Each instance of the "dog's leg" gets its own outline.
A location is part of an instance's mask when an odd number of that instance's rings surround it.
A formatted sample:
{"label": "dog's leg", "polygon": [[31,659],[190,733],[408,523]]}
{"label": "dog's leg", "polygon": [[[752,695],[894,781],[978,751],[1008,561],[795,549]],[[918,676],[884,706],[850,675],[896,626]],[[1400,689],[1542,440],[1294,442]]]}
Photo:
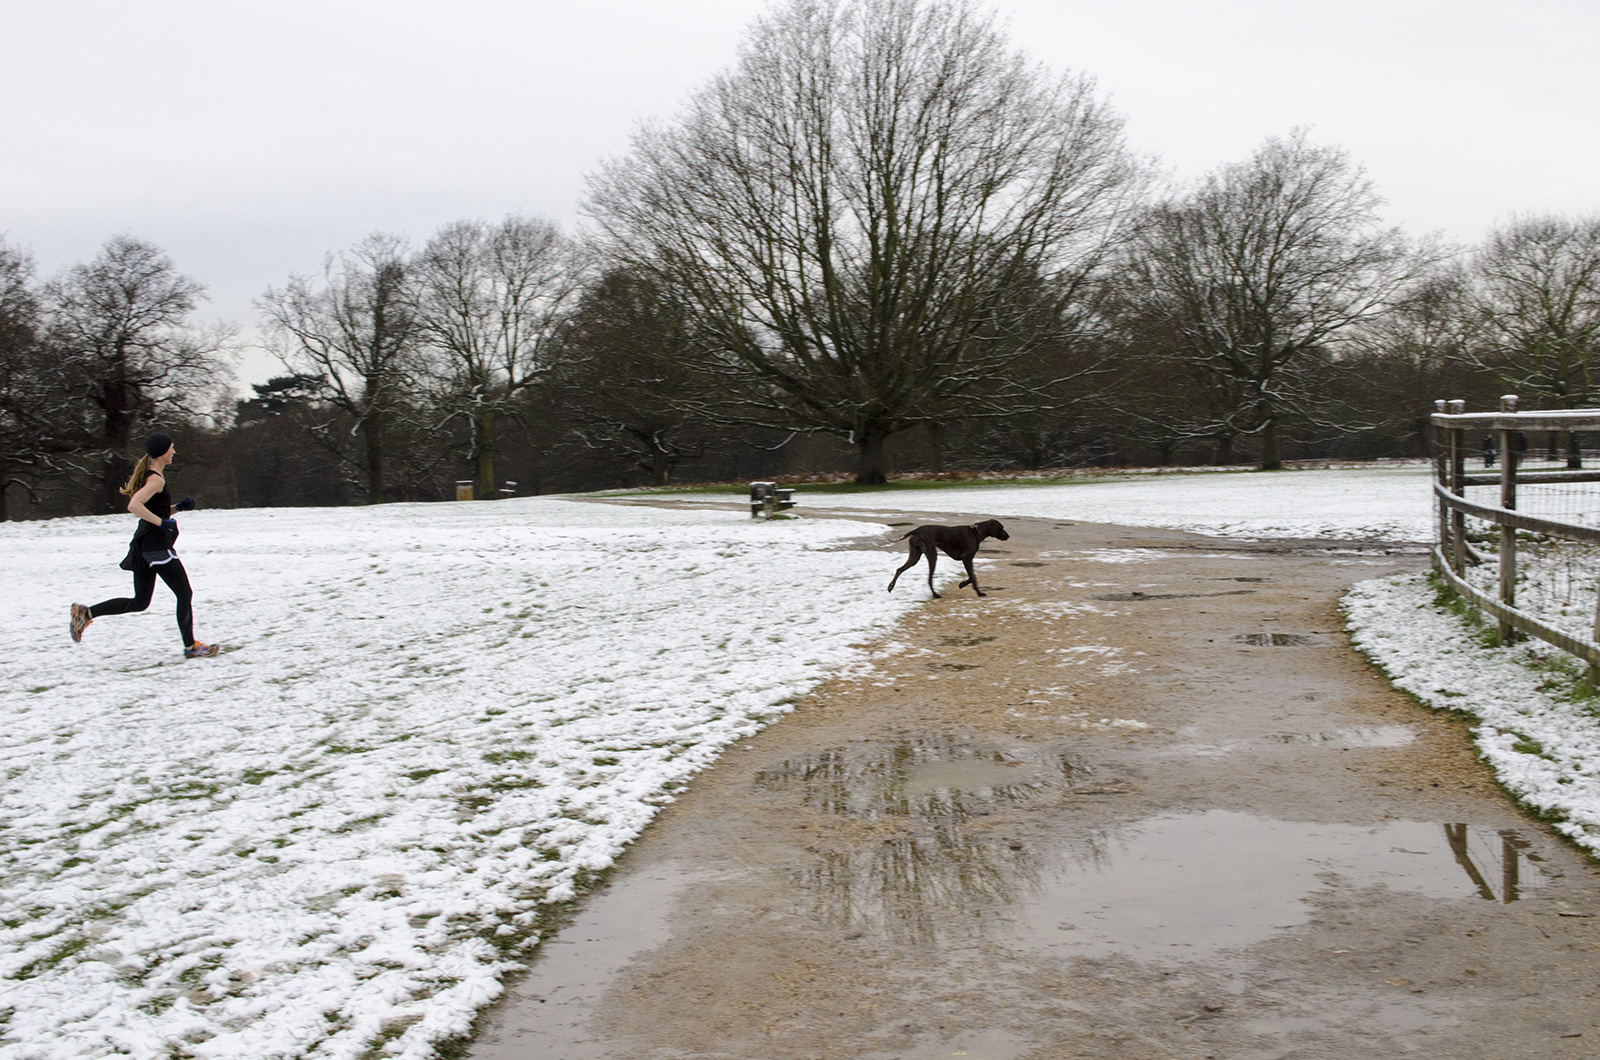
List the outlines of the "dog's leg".
{"label": "dog's leg", "polygon": [[929,547],[926,552],[926,556],[928,569],[928,585],[933,598],[940,599],[940,596],[934,588],[934,576],[938,552],[937,548]]}
{"label": "dog's leg", "polygon": [[979,597],[983,597],[987,595],[979,588],[977,583],[972,559],[968,558],[963,561],[968,577],[959,584],[958,588],[963,587],[970,584]]}
{"label": "dog's leg", "polygon": [[911,544],[909,558],[902,566],[897,569],[888,586],[888,591],[892,592],[901,573],[914,566],[921,558],[922,552],[917,542],[913,540]]}

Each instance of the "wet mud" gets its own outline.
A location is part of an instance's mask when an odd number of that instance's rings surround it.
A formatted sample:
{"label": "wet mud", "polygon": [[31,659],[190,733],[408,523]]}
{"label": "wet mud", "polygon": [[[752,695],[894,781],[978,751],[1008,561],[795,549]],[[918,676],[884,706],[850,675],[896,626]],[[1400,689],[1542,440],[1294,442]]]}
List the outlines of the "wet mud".
{"label": "wet mud", "polygon": [[[1381,544],[1217,541],[1192,535],[1040,520],[1007,520],[1012,537],[980,572],[987,599],[952,590],[911,615],[863,667],[829,680],[780,723],[731,750],[651,826],[570,926],[551,939],[481,1024],[467,1055],[485,1060],[891,1058],[1160,1058],[1595,1057],[1600,1051],[1600,880],[1593,865],[1509,802],[1474,755],[1464,721],[1425,710],[1394,691],[1349,648],[1335,604],[1347,583],[1424,564],[1420,553]],[[885,584],[899,560],[892,534],[883,534]]]}

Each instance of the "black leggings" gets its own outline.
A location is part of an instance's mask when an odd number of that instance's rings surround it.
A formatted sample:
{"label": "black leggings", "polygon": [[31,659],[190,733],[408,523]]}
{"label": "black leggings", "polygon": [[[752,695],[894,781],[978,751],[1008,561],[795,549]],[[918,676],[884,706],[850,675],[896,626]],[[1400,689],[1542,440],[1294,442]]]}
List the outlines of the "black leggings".
{"label": "black leggings", "polygon": [[159,566],[143,568],[134,572],[134,597],[106,600],[89,608],[91,618],[146,610],[151,602],[156,578],[158,574],[176,596],[176,620],[186,648],[194,643],[192,604],[192,590],[181,560],[175,558]]}

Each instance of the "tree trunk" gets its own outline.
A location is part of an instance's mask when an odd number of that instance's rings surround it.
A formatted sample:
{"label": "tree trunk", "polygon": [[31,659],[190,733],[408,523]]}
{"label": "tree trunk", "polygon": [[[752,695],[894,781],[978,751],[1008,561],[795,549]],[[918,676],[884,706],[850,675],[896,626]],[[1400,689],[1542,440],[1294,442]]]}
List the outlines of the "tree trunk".
{"label": "tree trunk", "polygon": [[1581,440],[1578,432],[1566,431],[1566,447],[1567,461],[1566,466],[1570,469],[1580,469],[1582,465]]}
{"label": "tree trunk", "polygon": [[361,427],[365,445],[368,504],[379,504],[384,502],[384,486],[382,443],[380,427],[372,417]]}
{"label": "tree trunk", "polygon": [[858,436],[859,458],[857,475],[855,482],[860,485],[873,485],[884,484],[887,480],[887,463],[885,449],[886,435],[878,433],[864,433]]}
{"label": "tree trunk", "polygon": [[1234,454],[1233,450],[1234,436],[1229,433],[1219,435],[1215,438],[1213,448],[1211,463],[1216,466],[1226,466],[1233,464]]}
{"label": "tree trunk", "polygon": [[495,430],[495,413],[493,409],[481,409],[473,424],[473,442],[475,462],[475,498],[480,500],[498,498],[494,466]]}
{"label": "tree trunk", "polygon": [[656,441],[652,440],[652,480],[655,486],[666,486],[669,481],[671,466],[666,449]]}
{"label": "tree trunk", "polygon": [[942,473],[944,469],[943,454],[944,426],[942,422],[935,421],[927,424],[930,449],[929,469],[934,473]]}
{"label": "tree trunk", "polygon": [[104,431],[104,455],[102,463],[102,502],[104,512],[113,513],[125,510],[126,501],[119,492],[132,472],[133,465],[127,457],[139,396],[137,389],[121,379],[113,379],[106,384],[103,391]]}
{"label": "tree trunk", "polygon": [[1283,466],[1279,427],[1278,421],[1274,418],[1268,418],[1262,434],[1262,454],[1260,466],[1261,470],[1281,470]]}

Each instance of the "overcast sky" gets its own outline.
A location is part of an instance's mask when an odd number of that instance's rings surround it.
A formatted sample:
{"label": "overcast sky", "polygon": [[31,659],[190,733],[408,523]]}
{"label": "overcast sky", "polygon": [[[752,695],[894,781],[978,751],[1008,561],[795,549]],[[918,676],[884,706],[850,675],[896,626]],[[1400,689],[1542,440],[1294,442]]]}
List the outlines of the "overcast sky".
{"label": "overcast sky", "polygon": [[[0,235],[32,251],[45,275],[92,256],[110,234],[127,233],[158,244],[211,293],[206,315],[254,327],[252,299],[293,272],[317,272],[325,255],[379,229],[422,240],[448,220],[525,212],[573,224],[585,177],[601,159],[623,153],[641,119],[672,116],[689,92],[732,62],[743,28],[767,6],[764,0],[450,0],[281,0],[247,5],[204,0],[0,0]],[[1092,74],[1126,120],[1129,145],[1183,180],[1247,155],[1264,137],[1305,125],[1314,142],[1341,145],[1364,166],[1388,201],[1388,221],[1467,244],[1513,213],[1600,213],[1600,3],[1587,0],[1001,0],[993,5],[1017,45],[1053,67]],[[275,365],[255,357],[241,374],[259,382]]]}

